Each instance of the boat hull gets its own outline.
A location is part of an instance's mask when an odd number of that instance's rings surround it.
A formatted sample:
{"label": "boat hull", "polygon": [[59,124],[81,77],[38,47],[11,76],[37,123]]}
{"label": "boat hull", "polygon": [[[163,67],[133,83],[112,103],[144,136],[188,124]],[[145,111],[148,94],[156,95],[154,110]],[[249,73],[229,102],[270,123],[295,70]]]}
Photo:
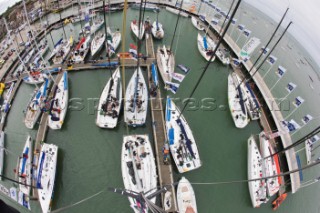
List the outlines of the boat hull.
{"label": "boat hull", "polygon": [[177,189],[177,201],[179,212],[184,213],[188,213],[188,212],[192,213],[196,213],[198,212],[197,210],[196,199],[194,191],[191,184],[190,183],[185,177],[182,177],[182,178],[179,182]]}

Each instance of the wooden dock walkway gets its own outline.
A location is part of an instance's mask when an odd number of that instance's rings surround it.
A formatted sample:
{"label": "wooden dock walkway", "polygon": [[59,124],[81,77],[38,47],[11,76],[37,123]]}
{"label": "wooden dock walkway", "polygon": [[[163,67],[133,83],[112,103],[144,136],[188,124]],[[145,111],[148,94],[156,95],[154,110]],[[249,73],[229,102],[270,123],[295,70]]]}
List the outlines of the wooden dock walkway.
{"label": "wooden dock walkway", "polygon": [[[259,72],[257,72],[252,78],[258,88],[264,99],[270,111],[278,130],[283,130],[281,123],[284,119],[280,109],[276,103],[274,98],[269,88],[266,84]],[[298,166],[294,149],[291,149],[285,152],[287,160],[289,171],[293,170],[298,169]],[[295,172],[290,174],[291,184],[292,193],[294,193],[299,189],[301,184],[300,182],[299,173]],[[224,40],[228,46],[232,49],[235,54],[239,57],[241,49],[233,40],[227,33],[224,37]],[[283,134],[280,136],[284,149],[292,144],[292,140],[290,134]],[[253,65],[251,61],[249,60],[242,63],[248,72]],[[210,24],[217,34],[220,30],[220,26]],[[251,75],[256,72],[255,66],[249,74]],[[210,20],[209,16],[206,20]],[[206,21],[209,23],[211,21]]]}

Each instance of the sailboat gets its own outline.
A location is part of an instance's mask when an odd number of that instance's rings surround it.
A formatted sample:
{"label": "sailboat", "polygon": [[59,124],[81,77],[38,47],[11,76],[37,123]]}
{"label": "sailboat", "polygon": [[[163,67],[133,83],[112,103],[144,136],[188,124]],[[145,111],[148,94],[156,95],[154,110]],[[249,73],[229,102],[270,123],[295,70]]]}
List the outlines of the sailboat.
{"label": "sailboat", "polygon": [[45,81],[42,86],[38,89],[35,89],[35,90],[34,94],[29,103],[27,108],[25,117],[24,122],[27,128],[32,129],[37,121],[41,113],[41,108],[45,101],[47,96],[47,89],[50,85],[50,83],[51,83],[49,79],[45,79]]}
{"label": "sailboat", "polygon": [[157,52],[157,63],[159,70],[161,76],[164,82],[171,82],[172,78],[172,73],[174,72],[175,62],[174,56],[172,51],[166,48],[165,45],[161,48],[162,47],[158,47]]}
{"label": "sailboat", "polygon": [[[260,150],[262,158],[263,158],[262,165],[262,169],[263,177],[267,177],[280,174],[280,167],[278,159],[278,155],[272,156],[274,157],[268,157],[275,153],[273,148],[270,143],[270,142],[264,132],[261,132],[259,135],[260,146]],[[267,193],[269,197],[271,197],[279,191],[281,181],[281,177],[275,177],[273,178],[268,178],[266,181]]]}
{"label": "sailboat", "polygon": [[157,12],[157,18],[155,22],[153,22],[151,31],[153,36],[157,39],[162,39],[164,36],[164,32],[162,24],[160,23],[159,22],[158,18],[159,12]]}
{"label": "sailboat", "polygon": [[[3,173],[4,161],[4,148],[5,150],[4,145],[4,131],[1,131],[0,136],[0,175],[4,174]],[[0,176],[0,180],[2,180],[2,176]]]}
{"label": "sailboat", "polygon": [[216,52],[216,55],[221,62],[225,65],[229,65],[230,63],[230,58],[228,56],[229,54],[226,49],[223,50],[219,48]]}
{"label": "sailboat", "polygon": [[29,76],[24,77],[23,80],[25,83],[30,84],[39,84],[44,82],[47,77],[48,79],[48,76],[42,72],[40,71],[30,71],[28,75]]}
{"label": "sailboat", "polygon": [[38,189],[39,199],[42,210],[43,213],[47,213],[50,212],[51,208],[52,201],[55,182],[56,168],[57,162],[58,148],[56,145],[52,144],[48,144],[44,143],[41,148],[37,170],[36,177],[36,185]]}
{"label": "sailboat", "polygon": [[96,34],[93,39],[91,43],[91,56],[94,57],[102,48],[106,38],[106,35],[107,34],[99,32],[101,33]]}
{"label": "sailboat", "polygon": [[95,33],[97,31],[103,26],[104,22],[104,20],[100,19],[94,19],[90,28],[90,33],[91,35]]}
{"label": "sailboat", "polygon": [[97,113],[97,116],[96,123],[99,127],[104,128],[112,128],[116,127],[117,124],[121,106],[122,98],[122,86],[120,76],[120,70],[118,67],[114,72],[112,76],[109,80],[104,88],[100,97]]}
{"label": "sailboat", "polygon": [[202,23],[198,21],[196,17],[192,16],[191,19],[191,21],[194,27],[195,27],[199,30],[202,31],[205,29],[203,24]]}
{"label": "sailboat", "polygon": [[45,54],[49,49],[48,41],[46,40],[41,44],[40,44],[39,48],[40,48],[39,52],[40,56],[44,57]]}
{"label": "sailboat", "polygon": [[[249,180],[254,179],[261,178],[263,174],[262,173],[262,166],[261,159],[262,161],[261,155],[256,143],[254,136],[251,136],[248,140],[248,178]],[[255,208],[260,207],[261,203],[265,203],[269,200],[267,198],[267,193],[265,180],[258,180],[256,181],[249,181],[248,183],[249,191],[253,207]]]}
{"label": "sailboat", "polygon": [[125,122],[130,126],[137,127],[135,126],[140,126],[145,124],[148,106],[148,92],[146,83],[141,71],[141,67],[138,67],[131,78],[127,87],[126,92],[125,108],[124,115]]}
{"label": "sailboat", "polygon": [[167,138],[168,136],[170,150],[179,172],[181,173],[193,170],[199,168],[201,164],[200,156],[198,150],[193,134],[190,127],[184,117],[171,99],[171,98],[167,97],[166,110],[166,124]]}
{"label": "sailboat", "polygon": [[54,48],[51,53],[48,60],[52,60],[53,58],[56,54],[62,47],[62,43],[64,42],[63,38],[62,38],[58,40],[54,46]]}
{"label": "sailboat", "polygon": [[[206,35],[202,36],[199,32],[197,38],[197,43],[198,49],[202,56],[208,61],[209,61],[212,55],[216,45],[214,41],[208,36]],[[215,55],[211,60],[212,63],[215,59]]]}
{"label": "sailboat", "polygon": [[22,153],[22,157],[19,157],[19,168],[18,172],[19,182],[24,183],[19,185],[20,191],[21,191],[28,196],[29,196],[31,187],[26,185],[31,185],[32,173],[31,175],[32,167],[32,152],[33,154],[32,147],[32,141],[31,136],[28,136]]}
{"label": "sailboat", "polygon": [[245,99],[243,91],[241,86],[238,86],[238,85],[240,81],[236,73],[230,73],[228,77],[228,100],[230,111],[236,127],[239,128],[244,128],[249,122],[248,116],[247,115],[247,111],[244,103]]}
{"label": "sailboat", "polygon": [[[137,193],[144,192],[146,197],[147,196],[153,193],[157,190],[157,178],[155,161],[151,145],[149,139],[148,135],[131,135],[129,136],[124,136],[123,141],[121,157],[121,167],[123,180],[125,189],[130,190]],[[129,197],[130,206],[134,211],[135,213],[148,212],[148,209],[147,205],[142,205],[139,201]],[[155,204],[156,201],[156,197],[153,197],[150,201]]]}
{"label": "sailboat", "polygon": [[[160,9],[156,4],[150,3],[143,3],[142,8],[143,10],[148,11],[152,11],[156,12],[160,11]],[[133,9],[137,9],[140,10],[141,4],[139,3],[135,3],[131,5],[132,10]]]}
{"label": "sailboat", "polygon": [[197,210],[196,199],[194,191],[192,186],[188,180],[184,177],[183,176],[179,182],[177,189],[177,198],[178,208],[180,213],[195,213],[199,212]]}
{"label": "sailboat", "polygon": [[252,90],[248,82],[242,87],[245,94],[246,94],[247,100],[245,103],[248,113],[252,121],[253,120],[257,120],[259,119],[261,115],[260,110],[260,106],[255,95]]}
{"label": "sailboat", "polygon": [[131,29],[135,36],[140,40],[142,40],[145,32],[144,24],[141,21],[140,26],[140,31],[139,28],[137,21],[138,20],[133,20],[131,23]]}
{"label": "sailboat", "polygon": [[90,48],[90,46],[91,36],[89,35],[86,36],[81,38],[74,51],[72,54],[71,59],[74,63],[82,63],[84,60]]}
{"label": "sailboat", "polygon": [[52,129],[61,129],[62,126],[67,112],[68,106],[68,76],[67,71],[64,71],[63,75],[56,87],[54,91],[53,99],[51,101],[50,111],[49,113],[48,126]]}
{"label": "sailboat", "polygon": [[65,60],[70,51],[73,44],[73,38],[71,35],[68,41],[62,40],[64,41],[62,41],[60,50],[56,53],[53,59],[53,63],[56,64],[62,64]]}
{"label": "sailboat", "polygon": [[116,51],[119,46],[119,45],[121,41],[121,33],[120,31],[112,32],[108,26],[107,31],[107,40],[108,44],[106,43],[107,56],[110,57],[115,54]]}

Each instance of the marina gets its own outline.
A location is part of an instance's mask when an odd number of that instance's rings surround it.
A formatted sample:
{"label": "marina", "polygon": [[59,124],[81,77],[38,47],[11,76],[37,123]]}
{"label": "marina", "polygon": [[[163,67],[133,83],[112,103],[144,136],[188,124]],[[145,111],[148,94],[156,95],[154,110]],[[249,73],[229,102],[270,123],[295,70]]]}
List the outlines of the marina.
{"label": "marina", "polygon": [[[268,85],[264,75],[258,73],[251,60],[241,62],[243,67],[233,64],[229,65],[217,60],[211,60],[210,68],[192,98],[197,101],[185,105],[194,84],[212,55],[201,55],[197,49],[198,42],[203,42],[203,36],[200,40],[198,30],[192,26],[195,21],[206,29],[212,17],[206,16],[207,24],[194,16],[191,23],[189,15],[197,13],[182,8],[188,18],[181,18],[178,26],[166,24],[176,19],[179,12],[169,13],[163,6],[178,7],[172,4],[159,4],[156,14],[152,9],[144,15],[152,22],[159,19],[165,30],[162,40],[152,38],[151,30],[146,30],[136,54],[131,54],[138,39],[130,30],[131,20],[138,20],[138,10],[128,9],[125,26],[127,31],[123,33],[122,18],[122,11],[113,13],[109,18],[113,21],[102,25],[114,24],[121,33],[121,45],[111,58],[106,53],[109,45],[105,45],[94,54],[84,57],[82,63],[73,63],[72,53],[64,55],[62,60],[55,64],[50,63],[42,70],[52,82],[46,86],[48,100],[55,101],[57,90],[61,91],[64,86],[55,86],[63,79],[68,79],[67,109],[58,130],[48,129],[49,119],[58,118],[58,103],[52,102],[52,106],[41,107],[41,117],[34,122],[34,129],[27,129],[22,121],[24,117],[23,112],[34,89],[40,87],[23,83],[23,79],[31,76],[27,71],[15,74],[21,63],[17,56],[5,71],[1,70],[2,81],[7,85],[15,82],[7,101],[11,106],[10,110],[1,112],[1,130],[5,132],[5,149],[9,150],[5,155],[3,175],[13,179],[17,156],[21,156],[27,132],[34,140],[34,146],[32,167],[38,170],[33,176],[31,193],[29,198],[19,194],[19,199],[10,199],[4,189],[4,196],[0,192],[0,198],[24,213],[29,208],[34,212],[49,212],[66,208],[65,212],[87,212],[94,204],[98,213],[114,205],[118,208],[116,212],[133,212],[126,197],[117,195],[107,190],[111,187],[135,190],[140,193],[144,187],[144,174],[140,174],[140,162],[149,151],[149,147],[132,147],[132,158],[138,162],[133,167],[135,178],[140,177],[142,182],[132,189],[122,182],[124,174],[120,158],[124,136],[135,135],[147,137],[154,153],[157,180],[149,190],[166,188],[165,192],[158,195],[155,204],[168,212],[177,212],[179,207],[190,211],[191,206],[179,204],[184,192],[190,191],[196,198],[191,198],[193,212],[207,212],[207,208],[215,208],[217,212],[233,212],[240,207],[240,212],[255,212],[254,207],[260,206],[261,212],[270,212],[272,201],[279,195],[279,200],[273,202],[273,208],[279,208],[283,212],[293,211],[300,204],[296,203],[307,192],[304,188],[305,179],[301,178],[301,171],[279,178],[279,192],[275,191],[262,203],[255,205],[250,197],[247,183],[233,184],[218,184],[218,182],[259,178],[259,176],[248,177],[247,140],[252,135],[259,135],[261,131],[265,132],[269,144],[278,152],[294,144],[297,139],[292,133],[283,133],[283,122],[290,118],[290,114],[285,114],[274,100],[273,88]],[[119,74],[123,85],[118,92],[123,91],[124,99],[117,112],[117,119],[111,129],[106,129],[97,123],[99,110],[99,98],[108,80],[113,84],[115,69]],[[240,86],[236,83],[252,77],[246,86],[250,89],[240,94],[254,94],[261,108],[257,112],[260,118],[254,118],[243,110],[246,106],[242,105],[237,109],[228,106],[228,76],[235,72],[239,77],[231,76],[236,91]],[[308,151],[300,152],[293,148],[279,154],[280,167],[277,174],[301,168],[300,157],[303,163],[315,162],[315,152],[311,155],[313,149],[311,145]],[[234,38],[226,34],[223,42],[219,47],[227,56],[231,64],[234,58],[239,57],[242,49]],[[180,153],[187,160],[193,158],[193,166],[190,170],[183,166],[183,174],[173,153],[169,154],[169,147],[174,138],[183,145],[178,149],[186,149]],[[52,18],[54,22],[34,37],[48,41],[50,51],[42,55],[47,60],[55,43],[51,42],[49,32],[56,35],[62,32],[62,27],[53,30],[54,24],[63,23],[60,19]],[[241,110],[246,114],[248,121],[241,129],[236,128],[231,117],[232,110]],[[173,123],[166,127],[168,119],[168,100],[167,96],[173,98],[178,117],[171,117]],[[222,30],[218,25],[212,24],[207,34],[216,45]],[[43,179],[39,175],[45,161],[56,167]],[[67,4],[61,12],[68,19],[76,15],[72,4]],[[72,27],[67,28],[67,38],[78,33],[81,27],[79,22]],[[187,190],[176,188],[182,175],[189,179]],[[40,179],[45,182],[49,181],[51,188],[46,191],[38,187]],[[16,186],[8,180],[2,180],[0,185],[11,190]],[[224,199],[233,200],[239,207],[225,206],[216,203],[225,203]],[[70,46],[71,53],[81,41],[76,35]],[[44,145],[49,147],[51,157],[46,160],[43,153]],[[29,199],[28,206],[18,205],[19,200]],[[169,128],[180,130],[173,138]],[[21,58],[25,58],[28,50],[22,50]],[[140,110],[145,111],[140,123]],[[311,178],[313,173],[306,173],[305,178]],[[133,198],[130,204],[139,206]],[[225,190],[230,196],[220,195]],[[95,9],[103,8],[99,2]],[[109,92],[116,88],[109,85]],[[140,108],[140,101],[147,104]],[[269,160],[265,167],[272,167]],[[104,26],[96,32],[104,32]],[[225,161],[225,155],[233,158]],[[54,190],[53,200],[48,203]],[[54,13],[46,13],[49,18]],[[205,186],[200,183],[213,183]],[[130,104],[129,109],[125,108],[126,104]],[[158,69],[153,66],[158,62]],[[245,102],[249,97],[242,97]],[[214,201],[210,201],[211,193]],[[311,205],[310,209],[318,208]],[[267,189],[261,189],[265,194]],[[125,96],[125,89],[129,90]],[[139,112],[134,111],[135,106]],[[128,111],[132,110],[132,116]]]}

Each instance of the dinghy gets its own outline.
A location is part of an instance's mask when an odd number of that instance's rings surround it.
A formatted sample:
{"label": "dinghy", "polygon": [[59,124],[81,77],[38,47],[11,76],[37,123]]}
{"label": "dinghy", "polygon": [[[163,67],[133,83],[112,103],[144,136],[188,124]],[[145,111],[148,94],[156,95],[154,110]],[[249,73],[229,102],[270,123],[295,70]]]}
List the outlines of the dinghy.
{"label": "dinghy", "polygon": [[101,32],[96,35],[95,36],[92,41],[91,44],[91,57],[94,57],[102,48],[106,38],[106,34]]}
{"label": "dinghy", "polygon": [[314,143],[315,143],[320,139],[319,136],[316,135],[314,136],[313,137],[306,140],[305,143],[306,156],[307,160],[307,164],[310,164],[311,162],[312,156],[312,152]]}
{"label": "dinghy", "polygon": [[[270,142],[264,132],[261,132],[259,135],[260,146],[260,150],[262,158],[263,158],[262,165],[262,169],[263,177],[267,177],[280,174],[280,168],[278,159],[278,155],[272,156],[274,157],[268,157],[275,153],[273,148],[270,143]],[[271,197],[279,191],[279,190],[281,179],[280,177],[276,177],[272,178],[268,178],[266,181],[267,192],[269,197]]]}
{"label": "dinghy", "polygon": [[[137,193],[144,192],[146,197],[147,196],[153,193],[157,190],[157,178],[155,160],[153,154],[152,148],[147,135],[132,135],[123,137],[123,141],[121,157],[121,167],[123,180],[125,189],[130,190]],[[130,206],[134,211],[136,213],[140,213],[142,212],[147,213],[148,209],[147,205],[141,205],[138,200],[129,197]],[[155,204],[156,196],[149,200]]]}
{"label": "dinghy", "polygon": [[36,187],[38,188],[39,200],[42,210],[43,213],[48,213],[49,211],[50,213],[53,196],[54,186],[55,182],[56,168],[58,151],[58,147],[56,145],[44,143],[41,148],[38,165],[37,167],[36,182]]}
{"label": "dinghy", "polygon": [[119,45],[121,41],[121,33],[120,31],[112,32],[108,26],[107,31],[108,34],[107,38],[108,46],[106,42],[107,57],[110,57],[115,54],[116,51],[119,46]]}
{"label": "dinghy", "polygon": [[230,73],[228,77],[228,100],[230,111],[236,127],[239,128],[244,128],[249,122],[249,118],[248,120],[246,108],[244,102],[244,94],[241,87],[237,86],[240,82],[240,81],[236,73]]}
{"label": "dinghy", "polygon": [[49,113],[48,126],[52,129],[61,129],[62,126],[67,112],[68,106],[68,76],[67,71],[64,71],[63,75],[58,84],[55,88],[53,98],[51,101],[51,104]]}
{"label": "dinghy", "polygon": [[171,82],[172,78],[172,73],[174,72],[175,62],[173,52],[165,47],[165,45],[162,47],[164,48],[158,47],[157,52],[157,63],[159,70],[161,76],[164,82]]}
{"label": "dinghy", "polygon": [[53,63],[56,64],[62,64],[65,60],[69,53],[73,44],[73,38],[71,35],[70,38],[68,41],[62,43],[61,45],[62,45],[60,49],[55,55],[53,59]]}
{"label": "dinghy", "polygon": [[[254,136],[251,136],[248,140],[248,180],[260,178],[263,176],[262,171],[261,155],[256,143]],[[255,181],[248,181],[249,191],[253,207],[255,208],[260,207],[261,203],[265,203],[269,200],[267,198],[266,185],[265,180],[259,180]]]}
{"label": "dinghy", "polygon": [[[208,61],[209,61],[212,55],[216,45],[214,41],[209,37],[205,35],[206,36],[203,36],[199,33],[198,32],[197,43],[198,49],[202,56]],[[211,60],[212,63],[215,59],[215,55]]]}
{"label": "dinghy", "polygon": [[34,94],[29,103],[27,108],[25,117],[24,122],[27,128],[32,129],[40,116],[41,112],[41,109],[43,106],[47,96],[47,90],[50,85],[50,81],[49,79],[45,79],[45,81],[42,86],[38,89],[36,89]]}
{"label": "dinghy", "polygon": [[246,95],[247,100],[245,102],[246,107],[249,115],[252,121],[253,120],[258,120],[260,117],[261,116],[260,111],[260,106],[255,95],[254,94],[249,84],[250,83],[244,83],[246,84],[242,86],[243,90]]}
{"label": "dinghy", "polygon": [[196,143],[191,130],[182,113],[180,117],[180,111],[171,99],[171,98],[167,97],[166,110],[166,124],[167,138],[168,136],[170,150],[179,172],[181,173],[193,170],[199,168],[201,165],[200,157]]}
{"label": "dinghy", "polygon": [[194,191],[192,186],[188,180],[184,177],[183,176],[179,182],[177,189],[177,201],[178,205],[179,213],[195,213],[199,212],[197,210],[196,199]]}
{"label": "dinghy", "polygon": [[138,67],[131,78],[127,87],[126,91],[125,104],[124,119],[127,124],[134,127],[144,125],[146,120],[148,105],[148,92],[146,83],[142,73],[140,67]]}
{"label": "dinghy", "polygon": [[152,27],[152,31],[151,29],[152,34],[154,37],[154,38],[158,39],[162,39],[164,36],[164,32],[163,27],[161,23],[155,21],[154,23],[153,21]]}
{"label": "dinghy", "polygon": [[135,36],[140,40],[142,40],[145,32],[145,30],[144,26],[142,22],[140,24],[140,33],[139,31],[139,27],[137,21],[138,20],[133,20],[131,23],[131,29]]}
{"label": "dinghy", "polygon": [[85,37],[82,37],[80,41],[77,45],[74,52],[73,53],[71,58],[73,62],[78,63],[82,63],[84,60],[90,48],[90,44],[91,36],[89,35]]}
{"label": "dinghy", "polygon": [[225,65],[229,65],[230,63],[230,57],[229,59],[228,54],[225,50],[221,50],[220,48],[216,51],[216,55],[221,62]]}
{"label": "dinghy", "polygon": [[24,185],[22,184],[19,185],[20,191],[24,193],[25,195],[29,196],[31,187],[25,185],[27,185],[31,185],[32,177],[31,170],[32,172],[32,157],[33,159],[32,152],[33,154],[32,147],[32,140],[30,136],[28,136],[23,150],[22,155],[23,156],[19,157],[19,168],[18,172],[19,182],[26,184]]}
{"label": "dinghy", "polygon": [[116,127],[120,113],[121,104],[122,100],[122,87],[119,68],[117,68],[114,72],[112,76],[109,80],[104,88],[100,97],[99,103],[97,111],[97,116],[96,123],[99,127],[104,128],[112,128]]}
{"label": "dinghy", "polygon": [[23,81],[28,84],[39,84],[44,82],[47,77],[48,79],[48,76],[40,71],[32,71],[28,72],[29,75],[23,78]]}
{"label": "dinghy", "polygon": [[196,27],[198,30],[203,31],[205,29],[204,24],[203,24],[199,21],[198,21],[196,17],[192,16],[191,19],[191,21],[194,27]]}
{"label": "dinghy", "polygon": [[[3,173],[4,161],[4,149],[5,151],[4,144],[4,133],[5,132],[1,131],[0,136],[0,175],[4,174]],[[2,176],[0,176],[0,180],[2,180]]]}

